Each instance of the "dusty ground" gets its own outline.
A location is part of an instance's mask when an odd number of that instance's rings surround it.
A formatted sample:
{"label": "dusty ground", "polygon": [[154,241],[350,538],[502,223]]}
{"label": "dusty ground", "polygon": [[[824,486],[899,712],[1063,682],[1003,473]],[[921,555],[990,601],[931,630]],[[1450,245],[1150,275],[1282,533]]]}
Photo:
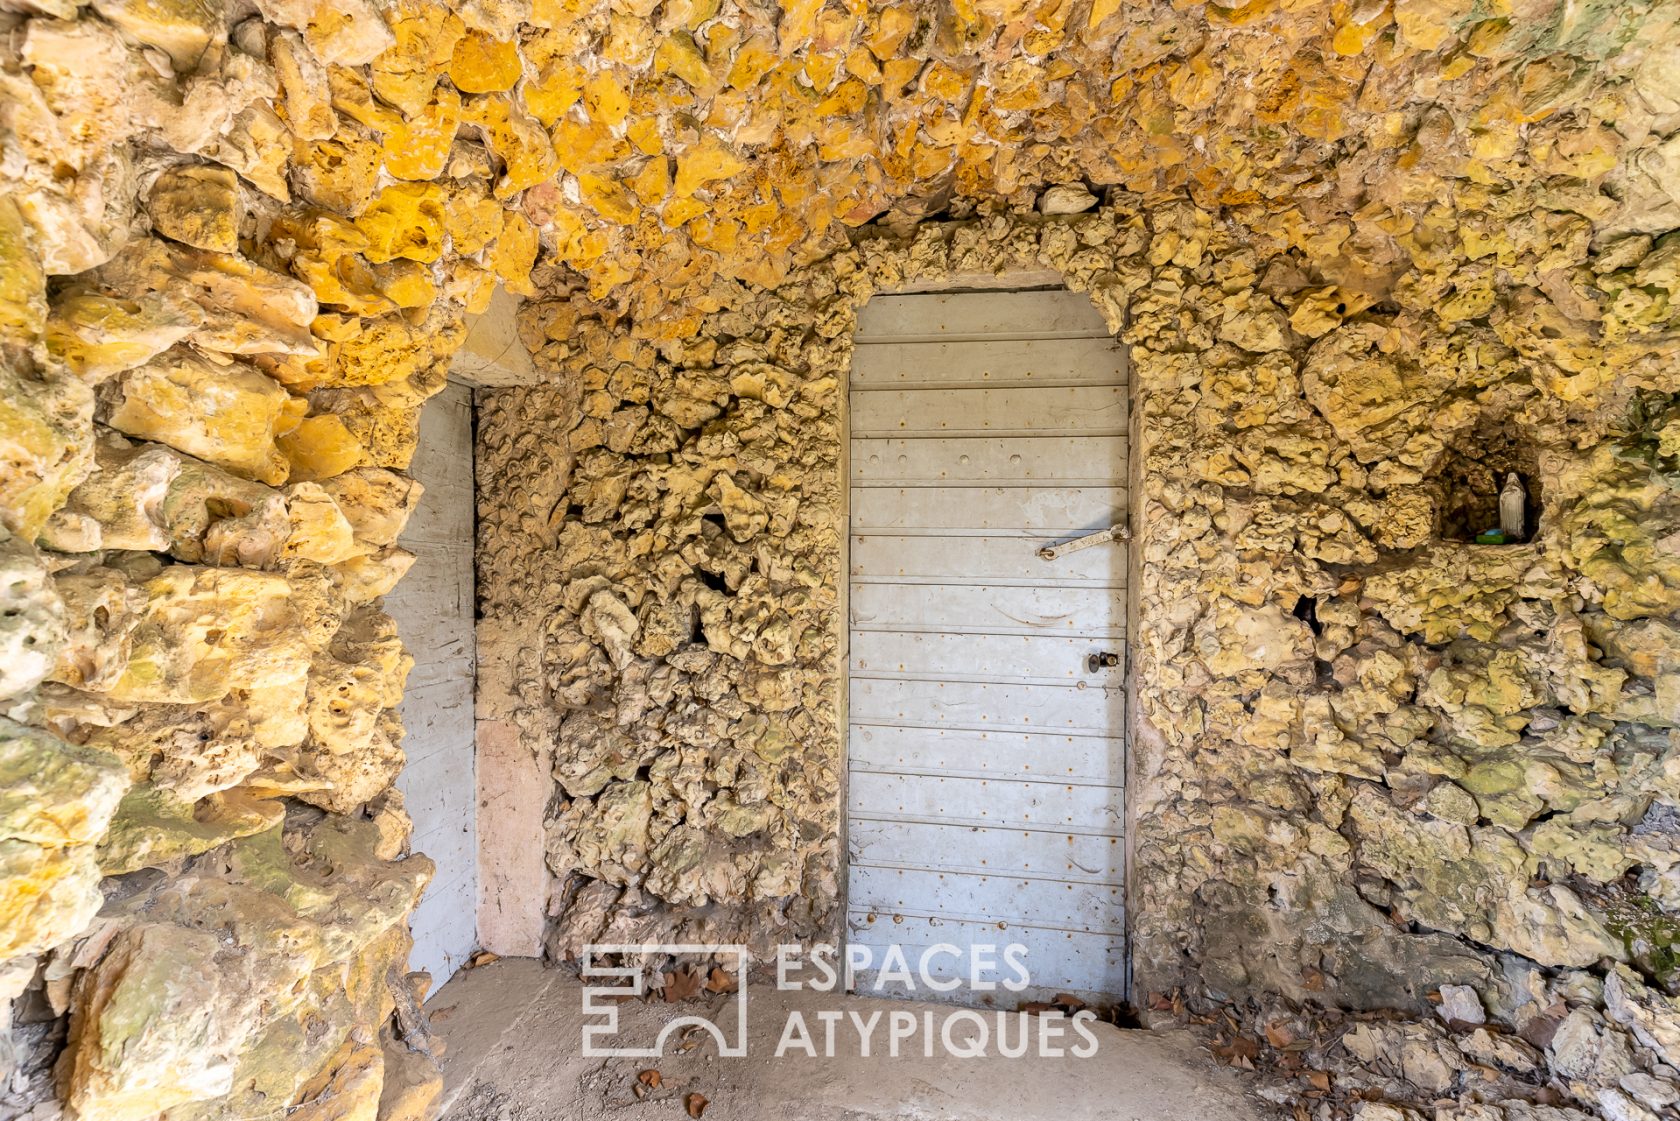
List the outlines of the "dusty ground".
{"label": "dusty ground", "polygon": [[[461,973],[428,1002],[436,1032],[446,1040],[444,1121],[570,1121],[680,1119],[689,1116],[690,1095],[704,1095],[707,1121],[1066,1121],[1261,1121],[1276,1114],[1244,1093],[1232,1072],[1216,1069],[1186,1034],[1124,1030],[1095,1023],[1096,1051],[1089,1057],[955,1058],[934,1043],[935,1058],[925,1057],[922,1030],[929,1014],[935,1031],[955,1010],[944,1006],[749,987],[747,1057],[719,1057],[714,1041],[698,1032],[686,1052],[674,1040],[660,1059],[582,1057],[582,989],[573,975],[526,960],[506,960]],[[813,1058],[799,1052],[773,1057],[792,1011],[803,1013],[818,1051],[825,1049],[818,1012],[883,1013],[869,1057],[862,1057],[849,1019],[836,1029],[834,1057]],[[707,1003],[623,1004],[619,1039],[648,1045],[671,1017],[700,1012],[721,1023],[733,1023],[728,997],[714,996]],[[885,1055],[886,1022],[893,1011],[915,1013],[917,1033],[895,1059]],[[657,1089],[638,1083],[641,1071],[658,1070]]]}

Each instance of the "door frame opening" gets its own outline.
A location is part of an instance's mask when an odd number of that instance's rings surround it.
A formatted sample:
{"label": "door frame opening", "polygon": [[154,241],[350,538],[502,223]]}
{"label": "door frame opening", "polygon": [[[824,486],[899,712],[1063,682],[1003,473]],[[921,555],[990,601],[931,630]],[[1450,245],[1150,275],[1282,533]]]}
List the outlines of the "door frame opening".
{"label": "door frame opening", "polygon": [[[1123,740],[1123,775],[1120,796],[1122,892],[1121,897],[1124,958],[1122,993],[1109,995],[1129,1004],[1133,998],[1134,885],[1132,880],[1135,806],[1131,793],[1137,769],[1138,716],[1135,648],[1139,601],[1141,450],[1139,444],[1140,410],[1136,407],[1135,386],[1128,371],[1126,394],[1126,461],[1120,483],[1125,489],[1124,527],[1129,537],[1108,547],[1125,549],[1124,626],[1125,655],[1119,683],[1124,705],[1122,727],[1115,731]],[[839,660],[841,671],[836,676],[836,714],[842,754],[839,776],[839,911],[843,951],[850,948],[852,838],[851,785],[851,604],[853,521],[852,496],[852,365],[848,363],[845,382],[839,391],[839,490],[840,500]],[[921,282],[875,291],[870,298],[908,295],[1071,291],[1062,274],[1052,269],[1010,271],[1000,275],[956,273],[938,282]],[[922,999],[939,999],[939,994],[924,991],[906,994]],[[1117,331],[1108,331],[1118,348],[1126,349]],[[1000,993],[1000,1007],[1011,994]],[[860,320],[868,303],[857,308]],[[1130,370],[1129,349],[1125,365]],[[913,973],[917,962],[908,962]]]}

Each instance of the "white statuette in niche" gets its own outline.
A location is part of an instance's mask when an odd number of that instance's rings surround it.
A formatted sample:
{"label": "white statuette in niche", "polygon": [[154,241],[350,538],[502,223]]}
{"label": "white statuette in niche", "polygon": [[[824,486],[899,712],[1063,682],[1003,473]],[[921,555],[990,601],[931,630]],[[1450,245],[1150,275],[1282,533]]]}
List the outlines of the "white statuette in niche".
{"label": "white statuette in niche", "polygon": [[1517,473],[1509,473],[1499,496],[1499,517],[1500,529],[1507,542],[1518,542],[1524,540],[1526,527],[1526,491]]}

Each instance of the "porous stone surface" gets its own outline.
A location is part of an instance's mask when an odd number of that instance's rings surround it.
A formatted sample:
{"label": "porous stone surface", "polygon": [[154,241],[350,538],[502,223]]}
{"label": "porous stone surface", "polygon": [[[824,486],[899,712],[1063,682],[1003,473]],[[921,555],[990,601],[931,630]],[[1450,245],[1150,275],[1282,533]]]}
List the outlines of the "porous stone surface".
{"label": "porous stone surface", "polygon": [[[1666,1056],[1606,1016],[1606,976],[1636,976],[1648,999],[1676,982],[1669,955],[1676,716],[1664,706],[1672,608],[1662,539],[1675,461],[1660,445],[1674,412],[1676,338],[1668,330],[1604,330],[1607,317],[1572,318],[1520,282],[1525,254],[1515,248],[1495,290],[1507,311],[1462,318],[1442,309],[1423,266],[1399,265],[1367,302],[1327,304],[1322,281],[1344,252],[1288,233],[1262,207],[1221,209],[1112,191],[1100,211],[1065,218],[1036,207],[897,235],[872,231],[768,293],[744,287],[684,339],[639,338],[636,323],[562,297],[526,307],[526,340],[554,385],[487,394],[479,428],[481,635],[507,649],[486,663],[491,712],[552,758],[550,953],[567,958],[589,941],[834,938],[839,934],[841,543],[840,411],[857,308],[876,290],[1049,267],[1090,298],[1130,349],[1139,432],[1137,728],[1131,758],[1134,959],[1142,995],[1180,990],[1213,1000],[1264,996],[1432,1018],[1432,993],[1479,1001],[1495,1031],[1514,1032],[1561,1008],[1598,1016],[1623,1065],[1542,1061],[1524,1094],[1546,1080],[1577,1107],[1597,1110],[1630,1071],[1679,1086]],[[1488,434],[1514,433],[1543,504],[1532,540],[1499,546],[1449,539],[1440,513],[1455,499],[1454,454],[1515,455]],[[1416,1060],[1410,1100],[1476,1092],[1449,1064]]]}
{"label": "porous stone surface", "polygon": [[413,559],[394,544],[421,493],[406,474],[421,403],[440,388],[469,311],[482,309],[502,268],[509,289],[526,289],[539,239],[515,195],[493,195],[494,157],[462,127],[459,97],[445,84],[406,113],[371,98],[378,57],[399,50],[391,18],[372,4],[101,0],[96,5],[8,4],[0,9],[0,554],[7,600],[0,618],[0,1013],[0,1114],[98,1119],[348,1117],[424,1117],[433,1058],[413,1026],[414,987],[404,975],[407,923],[430,866],[407,851],[408,822],[391,784],[403,761],[396,707],[411,663],[378,601]]}
{"label": "porous stone surface", "polygon": [[[7,530],[6,709],[29,756],[65,782],[25,799],[77,809],[73,839],[18,836],[0,883],[0,926],[21,932],[0,991],[28,1010],[4,1048],[6,1108],[98,1116],[370,1116],[415,1108],[386,1072],[386,1043],[424,1047],[386,1014],[413,1002],[401,977],[348,964],[393,958],[424,862],[407,854],[395,705],[408,662],[376,601],[407,569],[400,532],[419,411],[498,283],[527,300],[521,332],[545,383],[494,397],[483,436],[484,570],[496,708],[556,776],[548,831],[557,954],[599,932],[773,941],[838,931],[839,396],[856,307],[870,291],[957,271],[1053,267],[1093,297],[1133,349],[1142,422],[1133,932],[1144,986],[1413,1008],[1441,983],[1475,988],[1496,1027],[1563,1006],[1572,1026],[1545,1068],[1577,1105],[1626,1117],[1667,1091],[1672,1047],[1676,681],[1676,315],[1680,94],[1672,3],[1312,3],[556,3],[549,0],[263,0],[244,6],[164,0],[0,3],[0,523]],[[1510,469],[1530,476],[1540,524],[1533,542],[1489,549],[1442,532],[1481,515],[1470,483]],[[314,860],[362,870],[338,896],[293,871]],[[940,214],[968,224],[900,239]],[[353,854],[327,843],[368,828]]]}

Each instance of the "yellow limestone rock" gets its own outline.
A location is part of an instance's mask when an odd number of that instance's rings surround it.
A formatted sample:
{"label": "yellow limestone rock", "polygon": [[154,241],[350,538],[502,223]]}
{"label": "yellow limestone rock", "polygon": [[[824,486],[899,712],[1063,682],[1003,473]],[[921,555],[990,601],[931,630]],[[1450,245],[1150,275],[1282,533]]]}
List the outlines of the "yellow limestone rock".
{"label": "yellow limestone rock", "polygon": [[70,745],[42,731],[0,717],[0,960],[38,952],[63,941],[87,926],[102,903],[94,845],[100,840],[129,783],[126,769],[116,756],[94,749]]}
{"label": "yellow limestone rock", "polygon": [[382,296],[401,309],[428,308],[437,300],[438,289],[429,266],[407,260],[400,259],[371,267],[372,278]]}
{"label": "yellow limestone rock", "polygon": [[341,120],[333,138],[310,142],[296,141],[291,152],[293,159],[292,178],[301,199],[333,211],[356,214],[364,207],[378,189],[379,173],[384,151],[375,133],[364,125],[347,119]]}
{"label": "yellow limestone rock", "polygon": [[424,492],[419,482],[401,473],[378,467],[361,467],[342,473],[323,484],[352,528],[356,541],[368,547],[366,551],[395,543]]}
{"label": "yellow limestone rock", "polygon": [[327,1068],[327,1072],[304,1087],[299,1102],[287,1111],[287,1117],[293,1121],[377,1121],[384,1077],[384,1056],[380,1047],[347,1041],[339,1055]]}
{"label": "yellow limestone rock", "polygon": [[463,255],[476,253],[500,234],[505,212],[499,202],[480,189],[476,191],[462,189],[452,192],[446,204],[446,226],[454,249]]}
{"label": "yellow limestone rock", "polygon": [[300,482],[286,487],[286,503],[291,529],[284,548],[285,555],[328,565],[335,564],[366,551],[356,540],[351,526],[331,494],[317,482]]}
{"label": "yellow limestone rock", "polygon": [[217,700],[232,690],[266,688],[293,680],[307,672],[314,642],[321,641],[305,611],[307,604],[283,575],[244,569],[173,565],[141,584],[146,600],[133,631],[128,665],[108,695],[119,701],[193,703]]}
{"label": "yellow limestone rock", "polygon": [[100,15],[135,40],[167,52],[177,72],[190,73],[196,68],[213,40],[225,36],[222,10],[215,5],[197,0],[94,0],[93,7]]}
{"label": "yellow limestone rock", "polygon": [[496,274],[501,277],[507,290],[516,295],[535,297],[538,292],[530,276],[539,249],[538,231],[524,215],[516,212],[508,212],[504,224],[491,252],[489,264]]}
{"label": "yellow limestone rock", "polygon": [[708,138],[702,144],[678,156],[674,188],[675,195],[687,197],[706,184],[733,176],[748,165],[716,139]]}
{"label": "yellow limestone rock", "polygon": [[232,1087],[234,1069],[233,1048],[249,1028],[215,1022],[233,1010],[225,989],[240,985],[243,978],[216,965],[222,939],[212,932],[164,923],[145,923],[119,933],[97,966],[80,980],[76,1003],[77,1032],[66,1059],[64,1079],[67,1103],[78,1116],[106,1121],[143,1121],[171,1108],[227,1094]]}
{"label": "yellow limestone rock", "polygon": [[303,282],[236,255],[208,252],[154,238],[133,240],[115,257],[87,279],[86,289],[133,300],[147,293],[162,293],[193,302],[203,315],[203,322],[187,338],[199,348],[229,354],[315,354],[318,348],[309,328],[318,311],[316,298]]}
{"label": "yellow limestone rock", "polygon": [[370,62],[394,44],[395,39],[375,5],[369,0],[257,0],[257,7],[269,22],[301,31],[311,49],[323,62],[348,66],[362,65]]}
{"label": "yellow limestone rock", "polygon": [[383,1044],[384,1062],[384,1077],[378,1112],[379,1121],[430,1121],[443,1088],[442,1076],[435,1062],[401,1043],[387,1038]]}
{"label": "yellow limestone rock", "polygon": [[452,354],[460,333],[448,327],[437,309],[418,325],[401,313],[364,320],[342,340],[330,342],[322,359],[291,379],[294,389],[380,386],[413,378],[431,371]]}
{"label": "yellow limestone rock", "polygon": [[279,492],[158,444],[134,444],[110,432],[95,445],[96,472],[74,490],[42,539],[52,546],[59,521],[90,521],[94,528],[85,551],[104,549],[167,552],[182,561],[265,567],[277,559],[289,531],[284,500]]}
{"label": "yellow limestone rock", "polygon": [[467,30],[460,18],[437,0],[400,0],[386,10],[397,42],[372,63],[372,88],[380,98],[407,114],[416,113],[431,97],[439,77],[451,60],[455,45]]}
{"label": "yellow limestone rock", "polygon": [[290,464],[290,477],[295,481],[319,480],[330,478],[358,466],[372,462],[372,457],[364,445],[349,429],[341,418],[335,415],[322,415],[304,418],[294,430],[280,437],[279,446]]}
{"label": "yellow limestone rock", "polygon": [[476,127],[488,148],[502,161],[503,170],[493,189],[495,197],[505,199],[553,178],[558,167],[555,144],[537,120],[529,114],[507,93],[495,93],[472,98],[468,106],[467,121]]}
{"label": "yellow limestone rock", "polygon": [[159,442],[239,474],[273,485],[284,481],[288,471],[287,459],[274,444],[291,399],[284,388],[254,368],[240,364],[217,366],[179,347],[120,377],[103,411],[106,424],[130,436]]}
{"label": "yellow limestone rock", "polygon": [[348,617],[328,648],[315,657],[309,674],[308,701],[310,736],[298,753],[300,774],[322,780],[328,789],[300,794],[300,798],[335,813],[349,813],[388,788],[403,764],[403,755],[398,743],[402,729],[392,710],[401,699],[403,685],[414,660],[403,650],[393,619],[374,608],[363,608]]}
{"label": "yellow limestone rock", "polygon": [[47,349],[82,378],[94,384],[146,362],[181,341],[203,322],[203,314],[193,302],[167,293],[151,293],[128,299],[86,293],[68,295],[55,303],[46,324]]}
{"label": "yellow limestone rock", "polygon": [[0,528],[0,588],[4,588],[6,607],[0,615],[0,699],[8,699],[35,688],[52,670],[68,638],[69,613],[44,558],[28,542],[17,539]]}
{"label": "yellow limestone rock", "polygon": [[400,257],[421,262],[433,262],[442,254],[445,232],[444,204],[446,195],[444,188],[435,182],[397,183],[384,188],[356,219],[357,228],[369,239],[364,254],[370,262],[379,263]]}
{"label": "yellow limestone rock", "polygon": [[29,245],[24,221],[14,201],[8,196],[0,198],[0,332],[9,338],[32,339],[40,335],[47,312],[45,296],[47,278]]}
{"label": "yellow limestone rock", "polygon": [[[52,680],[86,692],[102,692],[117,681],[126,667],[131,648],[129,636],[143,598],[123,573],[107,567],[91,567],[62,573],[54,582],[65,609],[66,638],[51,673]],[[75,734],[77,742],[88,742],[85,738]]]}
{"label": "yellow limestone rock", "polygon": [[587,68],[573,60],[557,59],[543,65],[539,73],[522,87],[521,94],[524,105],[545,127],[552,127],[561,116],[581,99],[584,83],[587,78]]}
{"label": "yellow limestone rock", "polygon": [[445,169],[463,117],[460,95],[446,86],[439,86],[432,99],[416,112],[406,117],[391,113],[380,125],[385,134],[385,169],[393,177],[409,180],[428,180],[438,177]]}
{"label": "yellow limestone rock", "polygon": [[270,58],[281,85],[286,119],[293,135],[301,140],[322,140],[332,137],[338,129],[338,117],[332,105],[329,78],[325,68],[309,49],[301,35],[291,31],[278,31],[271,35]]}
{"label": "yellow limestone rock", "polygon": [[237,170],[247,183],[280,202],[290,202],[291,196],[287,175],[290,152],[287,144],[292,135],[279,115],[267,104],[259,102],[248,107],[236,117],[226,133],[206,147],[202,154]]}
{"label": "yellow limestone rock", "polygon": [[162,235],[200,249],[225,253],[236,253],[243,211],[236,174],[230,169],[210,166],[184,165],[165,170],[154,183],[147,198],[147,210],[155,229]]}
{"label": "yellow limestone rock", "polygon": [[92,390],[78,378],[48,373],[33,377],[16,368],[0,353],[0,524],[28,541],[34,541],[48,519],[91,468],[91,441],[94,400]]}
{"label": "yellow limestone rock", "polygon": [[[49,693],[45,706],[47,718],[92,746],[120,757],[137,783],[145,783],[181,803],[194,804],[218,793],[242,787],[240,796],[267,797],[275,795],[253,788],[249,782],[267,758],[285,755],[308,734],[304,710],[306,681],[300,678],[274,687],[233,691],[220,700],[189,705],[146,704],[90,709],[85,698],[79,704],[70,694]],[[316,593],[317,606],[326,602]]]}
{"label": "yellow limestone rock", "polygon": [[416,556],[406,550],[392,546],[367,556],[353,558],[333,567],[342,580],[342,593],[349,604],[361,606],[389,593],[413,565]]}
{"label": "yellow limestone rock", "polygon": [[522,74],[522,62],[516,42],[496,39],[479,31],[468,31],[456,44],[449,63],[448,74],[455,87],[463,93],[472,94],[497,92],[511,90]]}

